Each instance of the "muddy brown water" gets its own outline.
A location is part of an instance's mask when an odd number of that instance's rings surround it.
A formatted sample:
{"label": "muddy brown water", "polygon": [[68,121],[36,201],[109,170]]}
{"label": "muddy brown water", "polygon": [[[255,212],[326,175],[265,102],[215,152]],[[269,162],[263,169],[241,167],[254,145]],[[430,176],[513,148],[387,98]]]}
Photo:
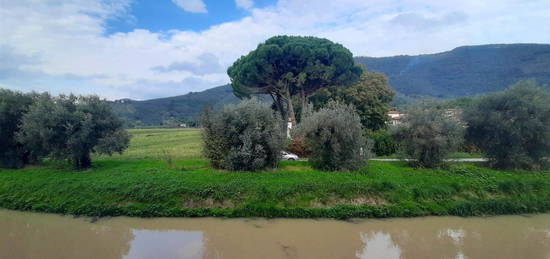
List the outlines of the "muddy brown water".
{"label": "muddy brown water", "polygon": [[519,216],[504,216],[483,218],[431,217],[404,219],[363,219],[350,222],[332,220],[292,219],[230,219],[208,218],[158,218],[148,219],[121,217],[100,219],[96,221],[89,218],[75,218],[67,216],[0,210],[0,258],[53,258],[57,259],[74,258],[264,258],[497,258],[550,258],[550,214]]}

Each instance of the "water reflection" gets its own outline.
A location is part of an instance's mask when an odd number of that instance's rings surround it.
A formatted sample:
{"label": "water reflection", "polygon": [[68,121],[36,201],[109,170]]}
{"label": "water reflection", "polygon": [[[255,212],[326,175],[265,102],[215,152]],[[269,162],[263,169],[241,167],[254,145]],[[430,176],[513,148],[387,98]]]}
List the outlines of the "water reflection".
{"label": "water reflection", "polygon": [[347,222],[328,220],[316,220],[216,219],[212,218],[192,219],[164,218],[153,219],[123,218],[102,219],[92,224],[91,219],[0,210],[0,258],[194,258],[543,258],[550,259],[550,214],[531,216],[513,216],[482,218],[435,217],[408,219],[366,220]]}
{"label": "water reflection", "polygon": [[165,258],[169,259],[176,258],[203,258],[204,252],[203,241],[203,233],[198,231],[165,231],[143,230],[132,230],[134,238],[131,242],[129,251],[123,258]]}
{"label": "water reflection", "polygon": [[355,254],[357,257],[362,259],[366,258],[397,259],[401,258],[401,251],[400,247],[393,242],[391,236],[388,234],[380,232],[373,233],[367,234],[361,233],[361,240],[365,245],[361,252]]}
{"label": "water reflection", "polygon": [[450,217],[385,220],[372,222],[366,221],[361,224],[370,224],[369,231],[360,233],[360,238],[364,244],[363,248],[355,254],[360,258],[537,258],[550,259],[550,214],[533,216],[512,216],[481,218],[462,218]]}

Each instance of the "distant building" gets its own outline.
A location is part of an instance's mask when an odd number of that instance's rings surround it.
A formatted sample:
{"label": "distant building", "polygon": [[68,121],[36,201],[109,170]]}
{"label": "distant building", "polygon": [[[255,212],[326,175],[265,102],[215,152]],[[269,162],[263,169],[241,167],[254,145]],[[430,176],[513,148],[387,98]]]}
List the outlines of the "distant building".
{"label": "distant building", "polygon": [[[390,119],[387,123],[390,125],[399,125],[403,123],[403,119],[408,115],[405,113],[400,113],[400,112],[396,110],[392,110],[387,113],[387,114],[390,118]],[[453,109],[446,109],[443,111],[446,116],[450,118],[454,119],[458,121],[462,124],[463,122],[463,110],[461,109],[451,108]]]}
{"label": "distant building", "polygon": [[288,118],[287,127],[287,137],[288,139],[292,139],[290,132],[291,131],[293,126],[293,122],[292,118]]}
{"label": "distant building", "polygon": [[403,119],[405,118],[407,114],[401,113],[400,112],[396,110],[391,110],[393,111],[389,111],[387,114],[390,118],[390,119],[387,123],[391,125],[399,125],[401,124]]}

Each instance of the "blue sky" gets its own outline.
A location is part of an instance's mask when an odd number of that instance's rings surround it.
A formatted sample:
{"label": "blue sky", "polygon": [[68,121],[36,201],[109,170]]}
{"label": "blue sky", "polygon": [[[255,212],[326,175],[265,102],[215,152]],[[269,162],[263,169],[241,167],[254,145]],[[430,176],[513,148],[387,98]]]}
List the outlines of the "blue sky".
{"label": "blue sky", "polygon": [[499,43],[550,43],[550,1],[545,0],[279,0],[16,0],[0,0],[0,87],[24,91],[48,91],[52,93],[96,94],[109,99],[127,98],[144,99],[179,95],[194,91],[200,91],[230,82],[225,70],[238,58],[253,50],[258,44],[275,35],[304,35],[322,37],[342,44],[358,56],[414,55],[447,51],[459,46]]}
{"label": "blue sky", "polygon": [[[135,29],[146,29],[153,32],[169,31],[174,29],[198,31],[205,30],[212,26],[223,23],[241,19],[247,16],[250,13],[244,8],[237,6],[236,2],[232,0],[211,0],[203,1],[206,12],[198,11],[189,11],[182,8],[177,8],[177,3],[167,0],[142,0],[131,2],[125,14],[109,20],[106,25],[107,34],[111,34],[117,32],[129,32]],[[253,2],[253,8],[262,8],[275,4],[276,0],[257,0]]]}

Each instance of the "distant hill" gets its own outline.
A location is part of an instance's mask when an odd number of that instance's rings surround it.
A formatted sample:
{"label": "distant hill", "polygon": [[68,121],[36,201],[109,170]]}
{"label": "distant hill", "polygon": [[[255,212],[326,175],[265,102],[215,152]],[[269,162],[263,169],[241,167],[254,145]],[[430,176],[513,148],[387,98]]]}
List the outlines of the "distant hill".
{"label": "distant hill", "polygon": [[[496,45],[465,46],[456,48],[450,51],[434,54],[411,56],[400,56],[376,58],[370,57],[355,57],[356,61],[366,65],[369,70],[384,73],[389,77],[389,85],[399,93],[399,100],[408,100],[412,98],[429,96],[439,98],[453,98],[474,95],[501,90],[522,79],[534,79],[541,83],[550,84],[550,44],[500,44]],[[237,103],[238,99],[234,97],[230,85],[224,85],[203,91],[179,96],[141,101],[125,99],[115,101],[111,104],[117,114],[122,118],[130,122],[138,121],[146,125],[158,125],[169,118],[189,119],[197,117],[205,106],[221,107],[225,104]]]}
{"label": "distant hill", "polygon": [[138,122],[144,125],[160,125],[162,122],[171,118],[179,118],[192,119],[198,116],[206,106],[220,107],[226,104],[236,103],[240,102],[232,93],[231,85],[223,85],[200,92],[192,92],[184,95],[141,101],[126,99],[117,100],[111,103],[114,112],[121,118],[129,122]]}
{"label": "distant hill", "polygon": [[399,56],[378,58],[364,57],[356,57],[356,61],[366,65],[369,70],[384,73],[389,77],[389,85],[402,94],[410,96],[430,96],[442,98],[452,98],[473,95],[501,90],[521,79],[534,79],[542,83],[550,83],[550,44],[500,44],[496,45],[487,45],[459,47],[447,52],[426,55],[410,56]]}

